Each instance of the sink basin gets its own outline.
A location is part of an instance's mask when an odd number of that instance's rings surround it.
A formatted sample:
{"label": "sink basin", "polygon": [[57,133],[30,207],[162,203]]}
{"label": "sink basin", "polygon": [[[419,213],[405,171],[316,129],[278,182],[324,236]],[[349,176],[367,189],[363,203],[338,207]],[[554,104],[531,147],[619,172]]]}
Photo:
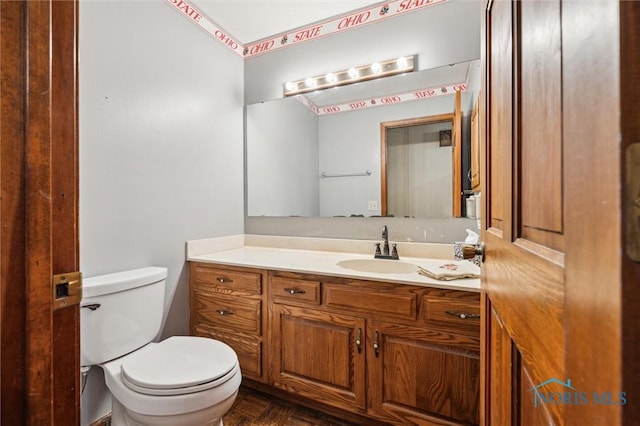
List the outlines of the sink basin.
{"label": "sink basin", "polygon": [[396,260],[370,259],[350,259],[337,262],[337,265],[343,268],[363,272],[387,274],[408,274],[417,272],[418,267],[412,264]]}

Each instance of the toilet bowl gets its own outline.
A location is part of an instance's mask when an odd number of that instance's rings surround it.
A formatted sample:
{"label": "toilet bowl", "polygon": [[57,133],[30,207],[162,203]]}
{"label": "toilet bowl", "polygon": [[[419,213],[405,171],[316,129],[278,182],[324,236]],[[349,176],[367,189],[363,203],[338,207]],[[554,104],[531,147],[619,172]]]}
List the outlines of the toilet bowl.
{"label": "toilet bowl", "polygon": [[98,365],[103,369],[106,384],[112,395],[112,426],[119,426],[170,426],[187,426],[222,425],[222,417],[231,407],[236,397],[241,381],[241,373],[236,353],[226,344],[209,338],[188,336],[174,336],[158,343],[152,342],[161,324],[166,268],[144,268],[136,270],[90,278],[83,283],[83,299],[81,305],[81,358],[83,366]]}
{"label": "toilet bowl", "polygon": [[235,353],[225,344],[211,339],[192,337],[179,337],[175,336],[158,343],[151,343],[132,353],[101,365],[104,371],[106,383],[114,398],[114,406],[112,416],[112,425],[209,425],[222,424],[219,420],[230,408],[234,401],[241,381],[241,374]]}

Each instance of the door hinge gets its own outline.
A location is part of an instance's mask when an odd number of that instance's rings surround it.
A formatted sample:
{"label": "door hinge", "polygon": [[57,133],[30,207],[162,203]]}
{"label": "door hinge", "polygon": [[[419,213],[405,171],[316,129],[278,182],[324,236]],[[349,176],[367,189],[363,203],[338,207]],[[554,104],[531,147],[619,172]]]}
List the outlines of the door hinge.
{"label": "door hinge", "polygon": [[54,275],[52,280],[53,296],[53,306],[54,310],[63,308],[79,304],[82,298],[82,279],[81,272],[71,272],[67,273]]}

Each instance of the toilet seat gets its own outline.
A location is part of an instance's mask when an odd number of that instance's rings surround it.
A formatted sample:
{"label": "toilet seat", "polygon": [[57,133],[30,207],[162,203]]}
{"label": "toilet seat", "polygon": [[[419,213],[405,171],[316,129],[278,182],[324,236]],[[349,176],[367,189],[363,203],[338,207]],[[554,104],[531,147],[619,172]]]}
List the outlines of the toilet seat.
{"label": "toilet seat", "polygon": [[216,387],[225,382],[236,373],[238,361],[235,353],[228,345],[212,339],[189,336],[174,336],[154,345],[147,346],[127,356],[121,364],[121,378],[124,385],[133,391],[144,394],[161,396],[180,395],[199,392]]}
{"label": "toilet seat", "polygon": [[[105,382],[112,395],[129,413],[133,412],[144,415],[155,416],[173,416],[205,410],[222,403],[237,394],[242,378],[240,365],[236,364],[227,381],[209,389],[197,392],[173,395],[151,395],[134,391],[123,383],[121,364],[138,351],[99,365],[104,371]],[[153,346],[160,343],[151,343],[137,351],[144,350],[149,346]]]}

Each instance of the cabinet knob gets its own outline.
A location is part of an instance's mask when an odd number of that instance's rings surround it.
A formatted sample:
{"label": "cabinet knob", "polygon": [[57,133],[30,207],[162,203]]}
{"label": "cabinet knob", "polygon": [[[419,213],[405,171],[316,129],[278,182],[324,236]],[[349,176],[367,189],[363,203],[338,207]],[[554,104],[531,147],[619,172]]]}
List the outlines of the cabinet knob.
{"label": "cabinet knob", "polygon": [[467,319],[478,319],[480,318],[480,314],[471,314],[462,312],[446,311],[447,314],[457,317],[464,320]]}
{"label": "cabinet knob", "polygon": [[233,311],[221,309],[216,310],[216,312],[222,316],[226,316],[233,315],[234,313]]}
{"label": "cabinet knob", "polygon": [[361,353],[361,333],[362,331],[360,327],[359,327],[357,331],[355,342],[358,352],[359,353]]}
{"label": "cabinet knob", "polygon": [[292,295],[299,294],[305,294],[306,292],[307,291],[297,288],[284,288],[283,290],[288,293]]}
{"label": "cabinet knob", "polygon": [[217,277],[216,280],[217,281],[220,283],[232,283],[233,281],[233,280],[226,277]]}

